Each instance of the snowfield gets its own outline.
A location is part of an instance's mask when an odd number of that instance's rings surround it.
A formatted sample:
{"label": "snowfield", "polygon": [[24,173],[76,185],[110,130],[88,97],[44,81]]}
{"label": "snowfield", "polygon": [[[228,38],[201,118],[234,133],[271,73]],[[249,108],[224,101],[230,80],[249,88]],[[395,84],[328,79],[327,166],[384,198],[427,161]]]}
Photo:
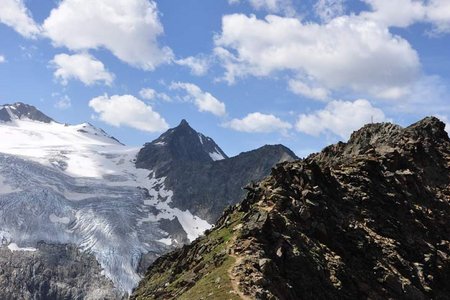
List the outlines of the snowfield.
{"label": "snowfield", "polygon": [[171,245],[176,244],[173,238],[159,228],[159,220],[177,218],[191,242],[212,225],[193,215],[189,212],[170,207],[172,191],[165,189],[164,178],[155,178],[152,171],[136,168],[134,162],[139,149],[125,146],[99,129],[89,124],[67,125],[54,122],[46,123],[25,119],[16,119],[11,122],[0,122],[0,223],[0,241],[12,251],[35,251],[34,246],[41,240],[53,243],[72,243],[77,245],[83,250],[93,253],[103,268],[104,274],[111,279],[117,288],[128,292],[135,287],[140,278],[136,272],[141,255],[150,252],[162,254]]}

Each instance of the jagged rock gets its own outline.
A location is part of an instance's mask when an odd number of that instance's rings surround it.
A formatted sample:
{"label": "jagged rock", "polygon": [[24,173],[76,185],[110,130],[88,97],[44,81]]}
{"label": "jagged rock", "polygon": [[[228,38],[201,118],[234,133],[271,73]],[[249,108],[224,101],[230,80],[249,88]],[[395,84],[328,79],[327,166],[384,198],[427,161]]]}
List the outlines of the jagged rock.
{"label": "jagged rock", "polygon": [[[160,258],[149,269],[145,278],[134,293],[131,299],[180,299],[209,298],[203,291],[214,288],[209,279],[214,272],[221,272],[221,286],[225,287],[217,297],[237,299],[245,296],[254,299],[448,299],[450,290],[450,140],[444,129],[444,124],[435,118],[427,118],[406,128],[387,123],[367,125],[353,134],[348,142],[330,146],[302,161],[281,164],[274,168],[271,175],[258,184],[251,185],[243,202],[226,211],[213,230],[184,248]],[[187,287],[175,286],[174,282],[191,274],[192,264],[199,267],[199,262],[193,261],[197,249],[202,249],[201,258],[208,260],[219,249],[227,249],[221,263],[214,268],[196,267],[196,283]],[[175,277],[167,277],[173,270],[177,270]]]}

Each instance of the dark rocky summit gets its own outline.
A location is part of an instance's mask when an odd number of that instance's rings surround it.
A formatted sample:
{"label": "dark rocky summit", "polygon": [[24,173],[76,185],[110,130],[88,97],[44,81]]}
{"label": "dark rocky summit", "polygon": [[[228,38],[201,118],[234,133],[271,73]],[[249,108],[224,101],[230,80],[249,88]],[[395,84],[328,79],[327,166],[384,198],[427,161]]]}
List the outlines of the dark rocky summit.
{"label": "dark rocky summit", "polygon": [[187,162],[191,162],[202,163],[214,161],[210,154],[216,154],[223,159],[228,157],[211,138],[207,137],[191,128],[187,121],[183,119],[177,127],[170,129],[164,133],[158,138],[150,143],[145,144],[138,155],[136,163],[137,167],[142,168],[151,169],[158,172],[156,174],[165,174],[171,170],[174,166]]}
{"label": "dark rocky summit", "polygon": [[132,299],[450,299],[450,140],[444,129],[445,125],[436,118],[426,118],[406,128],[387,123],[367,125],[352,135],[348,143],[337,143],[301,161],[279,164],[265,180],[247,187],[248,193],[244,201],[226,210],[213,229],[191,244],[158,259],[148,270],[145,278],[133,294]]}
{"label": "dark rocky summit", "polygon": [[269,174],[272,167],[278,163],[297,159],[296,155],[289,149],[281,145],[267,145],[255,150],[242,153],[230,159],[212,139],[192,129],[186,121],[182,120],[179,126],[169,130],[154,141],[145,145],[139,153],[136,162],[137,167],[155,171],[157,177],[166,177],[165,184],[166,188],[173,191],[172,206],[189,211],[211,222],[215,222],[227,206],[234,204],[246,194],[242,188],[250,182],[260,180]]}
{"label": "dark rocky summit", "polygon": [[19,102],[12,104],[5,104],[0,106],[0,121],[9,122],[15,119],[19,119],[26,118],[32,120],[48,123],[55,121],[44,114],[33,106]]}

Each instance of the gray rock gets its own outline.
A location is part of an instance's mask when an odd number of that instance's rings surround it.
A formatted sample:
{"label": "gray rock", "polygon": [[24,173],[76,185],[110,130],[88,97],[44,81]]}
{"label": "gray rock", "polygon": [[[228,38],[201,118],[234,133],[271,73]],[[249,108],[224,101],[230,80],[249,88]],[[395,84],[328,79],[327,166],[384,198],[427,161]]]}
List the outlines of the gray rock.
{"label": "gray rock", "polygon": [[32,252],[24,251],[11,251],[7,248],[0,248],[0,299],[82,299],[125,299],[127,296],[115,289],[111,281],[102,275],[102,269],[93,256],[79,251],[75,246],[62,244],[47,244],[42,242],[37,245],[37,251]]}

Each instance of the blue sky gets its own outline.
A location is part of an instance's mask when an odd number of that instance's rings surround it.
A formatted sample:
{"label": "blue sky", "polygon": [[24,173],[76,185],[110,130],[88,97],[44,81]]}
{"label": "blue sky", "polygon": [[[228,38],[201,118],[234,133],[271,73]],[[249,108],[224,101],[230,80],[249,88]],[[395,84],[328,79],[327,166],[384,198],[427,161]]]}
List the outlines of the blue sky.
{"label": "blue sky", "polygon": [[214,138],[229,156],[267,144],[283,143],[301,156],[339,140],[346,140],[352,131],[371,121],[393,121],[405,126],[427,115],[436,115],[446,122],[450,119],[450,0],[363,0],[167,0],[161,1],[139,0],[0,0],[0,104],[20,101],[34,105],[58,121],[70,123],[92,122],[128,145],[139,145],[152,140],[169,127],[175,126],[185,117],[195,129]]}

